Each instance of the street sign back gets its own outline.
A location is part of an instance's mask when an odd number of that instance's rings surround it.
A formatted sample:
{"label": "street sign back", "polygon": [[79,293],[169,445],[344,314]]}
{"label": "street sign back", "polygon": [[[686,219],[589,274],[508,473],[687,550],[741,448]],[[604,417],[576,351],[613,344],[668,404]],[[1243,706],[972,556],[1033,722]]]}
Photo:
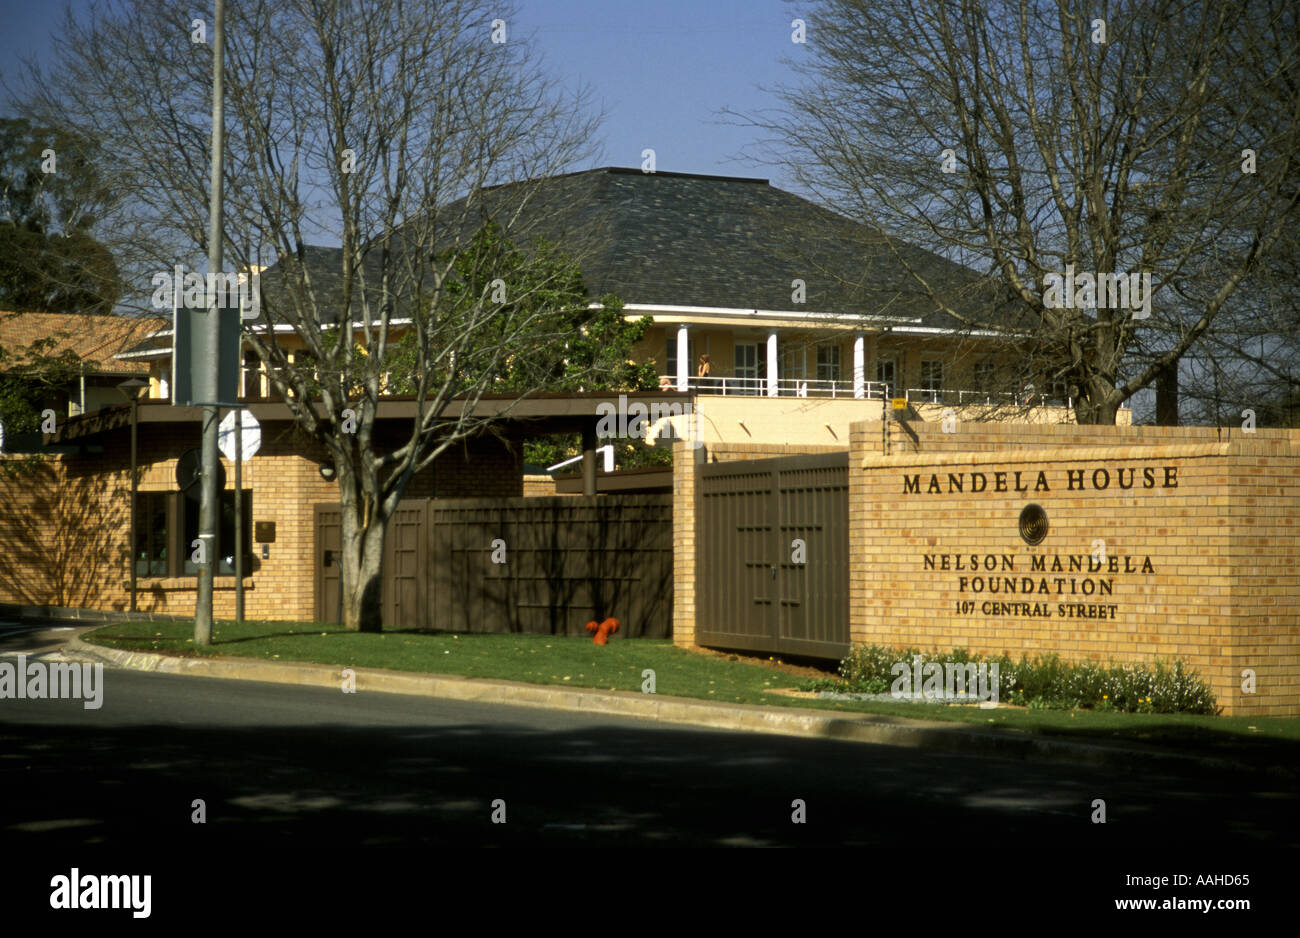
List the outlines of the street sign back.
{"label": "street sign back", "polygon": [[227,460],[235,461],[235,434],[236,418],[240,421],[242,431],[240,446],[242,459],[249,460],[259,452],[261,441],[261,430],[259,421],[248,411],[241,409],[229,411],[220,423],[218,433],[218,446],[221,453]]}
{"label": "street sign back", "polygon": [[[174,406],[193,406],[203,404],[220,404],[224,406],[237,406],[238,385],[240,362],[241,311],[237,302],[233,305],[218,308],[219,338],[217,348],[211,348],[205,326],[210,312],[206,309],[190,309],[177,304],[174,308],[174,321],[171,398]],[[213,370],[210,363],[216,361],[216,384],[212,384]]]}

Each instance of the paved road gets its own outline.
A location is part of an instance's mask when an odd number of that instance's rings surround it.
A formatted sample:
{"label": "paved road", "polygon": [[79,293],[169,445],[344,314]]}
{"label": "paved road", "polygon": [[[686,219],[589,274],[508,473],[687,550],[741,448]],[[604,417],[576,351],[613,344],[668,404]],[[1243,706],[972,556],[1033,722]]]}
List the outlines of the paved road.
{"label": "paved road", "polygon": [[70,625],[65,623],[21,622],[10,620],[0,620],[0,655],[23,653],[43,653],[53,651],[73,637],[103,624],[90,622],[77,625]]}
{"label": "paved road", "polygon": [[[668,726],[634,719],[380,694],[349,695],[324,689],[106,670],[103,708],[84,710],[80,701],[0,700],[0,832],[10,848],[147,845],[160,849],[212,848],[481,845],[843,845],[881,850],[934,844],[936,855],[992,856],[1012,843],[1020,851],[1092,850],[1114,856],[1150,856],[1155,847],[1189,856],[1247,856],[1258,849],[1297,846],[1298,796],[1288,783],[1232,774],[1175,777],[979,759],[898,748]],[[1103,827],[1089,822],[1093,798],[1106,799],[1108,821]],[[206,800],[207,825],[191,824],[191,801]],[[807,824],[791,824],[792,800],[805,801]],[[505,799],[506,824],[491,823],[493,799]]]}

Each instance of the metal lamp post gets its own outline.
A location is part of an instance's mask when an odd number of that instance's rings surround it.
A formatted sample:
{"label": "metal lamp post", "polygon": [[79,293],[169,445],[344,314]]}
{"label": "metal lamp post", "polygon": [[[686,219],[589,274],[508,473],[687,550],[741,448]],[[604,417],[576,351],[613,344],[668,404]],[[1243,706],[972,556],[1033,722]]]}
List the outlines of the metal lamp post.
{"label": "metal lamp post", "polygon": [[129,548],[130,602],[130,612],[137,612],[137,546],[138,538],[137,515],[138,477],[138,407],[140,389],[148,387],[148,383],[138,378],[134,377],[117,384],[117,388],[130,398],[132,409],[130,443],[130,475],[131,483],[130,506],[130,544]]}

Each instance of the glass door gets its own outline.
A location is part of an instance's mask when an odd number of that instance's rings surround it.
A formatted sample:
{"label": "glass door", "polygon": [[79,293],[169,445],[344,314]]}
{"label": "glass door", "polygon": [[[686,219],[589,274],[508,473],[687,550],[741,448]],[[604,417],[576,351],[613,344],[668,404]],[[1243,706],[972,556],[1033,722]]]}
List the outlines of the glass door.
{"label": "glass door", "polygon": [[735,343],[735,354],[734,377],[741,380],[736,381],[736,393],[755,395],[761,394],[763,380],[765,379],[766,363],[765,355],[761,354],[764,350],[760,343]]}
{"label": "glass door", "polygon": [[797,344],[782,344],[779,349],[779,377],[782,383],[780,394],[792,393],[798,396],[807,396],[807,345],[801,342]]}
{"label": "glass door", "polygon": [[898,393],[897,370],[896,358],[892,356],[877,358],[876,381],[886,386],[884,393],[886,400],[893,397]]}

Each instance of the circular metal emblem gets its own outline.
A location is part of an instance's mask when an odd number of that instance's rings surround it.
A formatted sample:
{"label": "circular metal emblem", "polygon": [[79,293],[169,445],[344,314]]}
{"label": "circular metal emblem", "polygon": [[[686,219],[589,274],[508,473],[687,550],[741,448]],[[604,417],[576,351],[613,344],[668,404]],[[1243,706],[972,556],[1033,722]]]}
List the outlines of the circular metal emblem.
{"label": "circular metal emblem", "polygon": [[1049,527],[1046,513],[1042,507],[1036,504],[1028,504],[1021,512],[1019,518],[1019,532],[1026,543],[1032,546],[1041,543],[1047,535]]}

